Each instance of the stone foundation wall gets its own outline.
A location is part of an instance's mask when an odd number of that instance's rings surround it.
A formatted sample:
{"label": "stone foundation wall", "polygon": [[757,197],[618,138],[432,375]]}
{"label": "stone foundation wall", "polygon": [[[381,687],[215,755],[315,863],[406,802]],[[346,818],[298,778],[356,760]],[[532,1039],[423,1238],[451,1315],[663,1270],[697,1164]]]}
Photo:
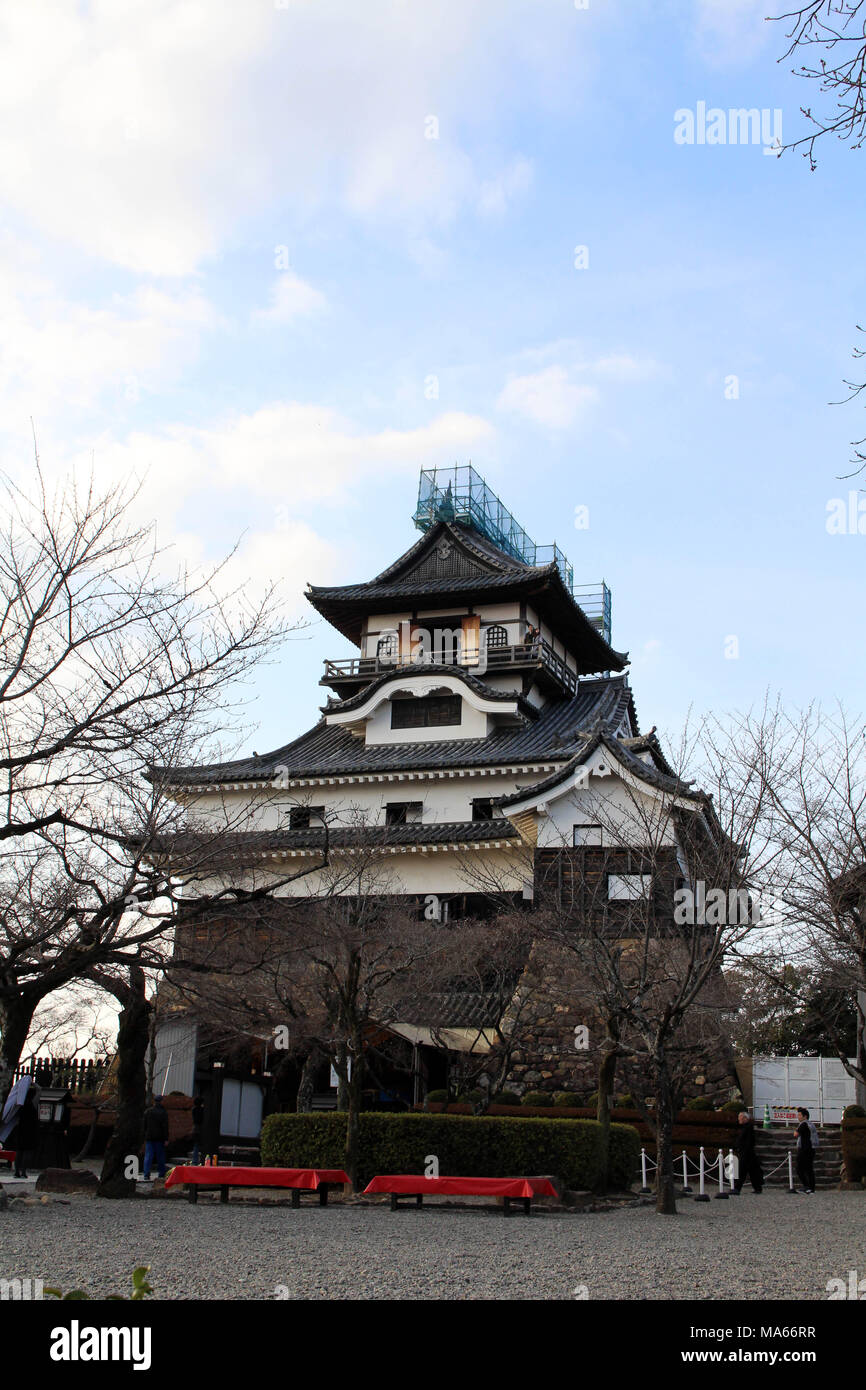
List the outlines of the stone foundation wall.
{"label": "stone foundation wall", "polygon": [[[596,1090],[605,1037],[605,1026],[592,1002],[587,978],[573,952],[545,942],[535,944],[512,1002],[502,1022],[501,1032],[518,1040],[504,1088],[522,1095],[528,1091],[550,1092],[569,1091],[586,1096]],[[702,1096],[718,1105],[740,1094],[732,1047],[720,1023],[718,1009],[697,1008],[684,1024],[676,1041],[688,1043],[694,1050],[682,1064],[686,1074],[683,1090],[683,1102]],[[620,1062],[615,1083],[617,1094],[645,1084],[647,1095],[652,1093],[652,1075],[635,1069],[637,1064]],[[588,1030],[588,1048],[576,1047],[578,1028]]]}

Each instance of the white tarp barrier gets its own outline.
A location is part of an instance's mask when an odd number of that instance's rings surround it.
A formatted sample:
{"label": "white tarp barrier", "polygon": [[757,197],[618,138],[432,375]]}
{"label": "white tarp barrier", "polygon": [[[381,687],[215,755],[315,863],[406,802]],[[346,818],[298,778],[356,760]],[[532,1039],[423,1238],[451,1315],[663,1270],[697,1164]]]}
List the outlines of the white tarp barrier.
{"label": "white tarp barrier", "polygon": [[845,1105],[856,1103],[856,1083],[838,1058],[780,1057],[757,1058],[753,1058],[753,1109],[758,1120],[763,1116],[765,1106],[769,1106],[772,1118],[790,1120],[798,1106],[806,1107],[815,1123],[839,1123]]}

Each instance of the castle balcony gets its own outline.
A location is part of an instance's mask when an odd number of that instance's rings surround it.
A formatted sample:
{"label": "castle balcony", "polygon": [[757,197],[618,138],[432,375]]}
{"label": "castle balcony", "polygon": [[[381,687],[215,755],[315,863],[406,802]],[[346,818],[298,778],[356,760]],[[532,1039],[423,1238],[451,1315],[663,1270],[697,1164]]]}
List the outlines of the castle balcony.
{"label": "castle balcony", "polygon": [[346,698],[384,673],[420,672],[433,663],[460,666],[481,680],[488,674],[532,672],[543,687],[556,694],[575,695],[579,678],[543,638],[515,645],[489,646],[481,651],[471,648],[440,654],[427,652],[414,655],[377,656],[325,661],[325,672],[319,683],[337,691],[341,698]]}

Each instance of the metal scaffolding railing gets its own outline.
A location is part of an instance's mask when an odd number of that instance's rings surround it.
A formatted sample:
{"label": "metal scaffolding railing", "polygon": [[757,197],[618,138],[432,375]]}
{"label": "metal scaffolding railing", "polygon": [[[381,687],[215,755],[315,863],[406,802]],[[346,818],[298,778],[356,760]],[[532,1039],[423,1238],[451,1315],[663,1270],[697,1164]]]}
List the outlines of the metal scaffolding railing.
{"label": "metal scaffolding railing", "polygon": [[566,587],[587,616],[598,628],[607,641],[611,640],[612,607],[610,590],[605,583],[575,587],[573,568],[563,551],[556,544],[538,546],[471,465],[455,465],[449,468],[421,469],[417,506],[413,519],[418,530],[426,531],[439,521],[449,520],[473,527],[507,554],[526,565],[539,566],[555,563]]}

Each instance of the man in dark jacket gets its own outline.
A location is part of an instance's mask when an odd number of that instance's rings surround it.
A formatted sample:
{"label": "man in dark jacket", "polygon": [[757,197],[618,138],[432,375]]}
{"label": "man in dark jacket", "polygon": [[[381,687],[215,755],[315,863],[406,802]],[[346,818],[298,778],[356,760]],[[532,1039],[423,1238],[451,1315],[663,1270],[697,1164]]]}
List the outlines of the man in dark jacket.
{"label": "man in dark jacket", "polygon": [[754,1125],[747,1111],[741,1111],[738,1117],[739,1128],[737,1145],[738,1173],[734,1186],[736,1192],[741,1192],[746,1176],[750,1179],[754,1192],[759,1195],[763,1190],[764,1175],[756,1151],[756,1138]]}
{"label": "man in dark jacket", "polygon": [[798,1106],[798,1114],[800,1121],[797,1128],[797,1151],[796,1163],[798,1175],[803,1185],[801,1191],[807,1194],[814,1194],[815,1190],[814,1159],[814,1150],[812,1132],[812,1127],[809,1122],[809,1110]]}
{"label": "man in dark jacket", "polygon": [[151,1169],[155,1160],[159,1177],[164,1179],[166,1172],[166,1154],[165,1147],[168,1137],[168,1116],[161,1096],[155,1096],[153,1105],[145,1111],[144,1122],[145,1153],[144,1158],[144,1179],[149,1181]]}

